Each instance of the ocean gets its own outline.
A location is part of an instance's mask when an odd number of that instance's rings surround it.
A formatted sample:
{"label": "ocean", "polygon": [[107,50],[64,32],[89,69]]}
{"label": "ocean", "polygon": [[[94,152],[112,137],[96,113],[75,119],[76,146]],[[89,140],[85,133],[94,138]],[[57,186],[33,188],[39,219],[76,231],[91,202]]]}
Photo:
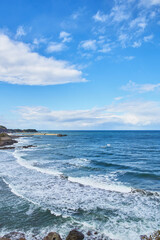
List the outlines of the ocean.
{"label": "ocean", "polygon": [[[160,131],[46,131],[49,132],[67,134],[66,137],[49,136],[45,135],[19,138],[15,150],[0,150],[0,236],[12,231],[21,231],[26,233],[27,239],[33,239],[33,235],[41,240],[49,231],[56,231],[64,238],[72,228],[78,229],[84,233],[88,231],[95,232],[103,238],[107,239],[107,236],[112,239],[123,240],[136,240],[140,239],[140,235],[152,233],[160,228]],[[36,145],[34,148],[23,149],[19,146],[31,144]]]}

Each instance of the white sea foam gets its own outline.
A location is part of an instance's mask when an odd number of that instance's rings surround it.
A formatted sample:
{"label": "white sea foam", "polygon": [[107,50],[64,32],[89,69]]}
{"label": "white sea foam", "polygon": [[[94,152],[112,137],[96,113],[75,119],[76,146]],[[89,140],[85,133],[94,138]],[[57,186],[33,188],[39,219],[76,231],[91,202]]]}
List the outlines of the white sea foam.
{"label": "white sea foam", "polygon": [[[36,162],[24,159],[23,151],[16,150],[14,154],[15,158],[2,160],[0,159],[1,166],[0,171],[4,179],[14,194],[44,209],[49,209],[51,213],[71,218],[70,222],[54,226],[54,230],[61,233],[62,229],[65,229],[65,233],[70,230],[70,226],[81,226],[81,230],[86,230],[89,228],[104,233],[113,239],[126,240],[135,240],[139,239],[139,235],[148,233],[158,229],[159,227],[159,200],[155,198],[140,194],[131,194],[129,188],[116,181],[116,173],[111,173],[110,176],[101,176],[93,177],[93,176],[77,178],[69,177],[69,181],[66,179],[62,179],[58,176],[56,174],[50,173],[51,169],[47,169],[47,173],[44,175],[44,170],[34,166]],[[47,232],[53,229],[48,228],[40,229],[40,236],[45,236]],[[30,233],[28,230],[28,240],[32,239],[32,229]],[[83,214],[81,217],[81,210]],[[7,156],[11,157],[11,154]]]}
{"label": "white sea foam", "polygon": [[54,170],[46,169],[34,166],[35,162],[36,161],[28,161],[22,158],[25,156],[24,152],[20,152],[17,150],[15,150],[13,154],[17,161],[17,163],[24,167],[29,169],[31,170],[35,170],[35,171],[43,173],[43,174],[47,174],[57,176],[62,175],[62,173],[58,171]]}
{"label": "white sea foam", "polygon": [[99,182],[101,181],[97,178],[93,177],[78,177],[80,178],[73,177],[69,177],[68,179],[69,181],[79,183],[84,185],[93,187],[94,188],[103,189],[109,191],[114,191],[124,193],[129,193],[131,190],[131,188],[118,183],[117,184],[109,181],[103,182]]}

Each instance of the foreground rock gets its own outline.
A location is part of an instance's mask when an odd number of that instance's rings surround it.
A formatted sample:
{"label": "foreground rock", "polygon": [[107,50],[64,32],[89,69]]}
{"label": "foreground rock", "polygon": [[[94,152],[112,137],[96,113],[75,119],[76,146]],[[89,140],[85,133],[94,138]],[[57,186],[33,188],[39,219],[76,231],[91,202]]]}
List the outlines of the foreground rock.
{"label": "foreground rock", "polygon": [[59,234],[55,232],[51,232],[42,240],[62,240]]}
{"label": "foreground rock", "polygon": [[9,239],[20,240],[27,240],[25,238],[25,234],[20,232],[11,232],[3,236],[3,238],[0,238],[0,240],[9,240],[7,239],[11,240]]}
{"label": "foreground rock", "polygon": [[6,133],[0,133],[0,146],[12,145],[13,144],[18,142],[15,140],[10,136]]}
{"label": "foreground rock", "polygon": [[70,231],[66,239],[67,240],[83,240],[84,238],[84,234],[76,230],[71,230],[73,231]]}
{"label": "foreground rock", "polygon": [[144,235],[141,236],[141,240],[160,240],[160,230],[151,235],[150,236]]}

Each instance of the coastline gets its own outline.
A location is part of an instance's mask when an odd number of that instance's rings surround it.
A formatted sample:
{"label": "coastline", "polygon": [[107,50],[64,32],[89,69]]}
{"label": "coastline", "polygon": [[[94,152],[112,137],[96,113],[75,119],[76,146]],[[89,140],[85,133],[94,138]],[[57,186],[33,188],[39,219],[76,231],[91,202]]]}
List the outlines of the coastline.
{"label": "coastline", "polygon": [[[99,240],[104,239],[111,240],[115,239],[113,240],[118,240],[118,238],[115,238],[111,236],[110,237],[109,239],[105,234],[105,236],[101,236],[103,235],[99,232],[100,233],[96,234],[94,232],[90,234],[89,232],[89,236],[88,236],[85,231],[85,234],[82,229],[83,234],[84,233],[85,235],[85,239],[94,239],[98,240],[99,238]],[[22,238],[15,238],[18,240],[23,240],[21,239],[26,240],[24,239],[29,240],[36,240],[34,239],[40,240],[44,239],[45,240],[50,240],[50,239],[52,240],[52,238],[48,238],[48,235],[45,239],[42,234],[42,239],[41,236],[33,238],[28,238],[26,234],[26,238],[24,233],[24,238],[20,237]],[[159,238],[150,238],[146,236],[140,236],[136,238],[138,239],[136,240],[140,239],[143,240],[153,240],[151,239],[157,240],[157,239],[159,240]],[[13,138],[13,140],[20,137],[24,137],[24,135],[22,136],[14,136],[16,135],[12,136]],[[53,226],[53,230],[55,230],[59,233],[61,234],[61,231],[59,230],[54,229],[54,224]],[[32,135],[27,135],[25,134],[26,137],[30,137]],[[3,238],[7,235],[6,233],[2,239],[5,240],[7,239]],[[67,239],[64,237],[63,235],[63,239]],[[12,238],[8,238],[8,240],[10,239],[14,239]],[[15,229],[16,232],[18,230],[16,229]],[[22,144],[26,144],[28,143],[24,143]],[[52,138],[55,139],[56,141],[56,138]],[[36,139],[41,139],[39,138],[38,138]],[[24,229],[23,232],[25,232]],[[19,150],[19,145],[18,148]],[[14,230],[14,228],[12,229]],[[20,228],[19,230],[21,230]],[[124,240],[126,240],[125,238]],[[16,147],[17,149],[17,146]],[[72,230],[72,227],[71,228]],[[0,239],[1,240],[1,238]]]}

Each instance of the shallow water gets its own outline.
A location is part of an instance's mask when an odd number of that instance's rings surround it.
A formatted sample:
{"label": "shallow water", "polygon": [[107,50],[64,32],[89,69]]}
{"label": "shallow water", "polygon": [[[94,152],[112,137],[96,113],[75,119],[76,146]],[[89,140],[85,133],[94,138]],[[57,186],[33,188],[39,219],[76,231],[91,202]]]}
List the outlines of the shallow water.
{"label": "shallow water", "polygon": [[[0,156],[0,228],[1,234],[15,230],[23,231],[27,233],[28,239],[32,239],[32,234],[43,237],[49,231],[58,231],[62,236],[66,235],[68,231],[75,227],[83,231],[93,230],[102,233],[111,238],[122,240],[138,240],[140,235],[150,233],[160,228],[160,222],[159,218],[160,212],[160,131],[67,131],[67,137],[59,138],[55,136],[37,136],[25,138],[20,138],[15,150],[1,151]],[[19,146],[28,144],[38,145],[36,148],[26,149],[20,149]],[[146,191],[138,191],[135,189],[141,189]]]}

